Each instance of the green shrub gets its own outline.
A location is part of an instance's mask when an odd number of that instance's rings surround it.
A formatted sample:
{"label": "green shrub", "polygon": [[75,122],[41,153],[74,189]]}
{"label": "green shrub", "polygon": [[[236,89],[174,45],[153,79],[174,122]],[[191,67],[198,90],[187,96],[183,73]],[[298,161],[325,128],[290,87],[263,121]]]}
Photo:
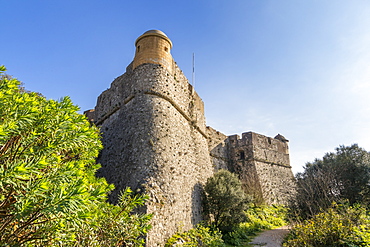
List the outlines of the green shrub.
{"label": "green shrub", "polygon": [[246,213],[247,218],[247,222],[240,224],[249,229],[258,230],[271,229],[286,225],[288,224],[286,220],[287,213],[288,209],[283,206],[274,205],[270,206],[263,205],[259,206],[250,206]]}
{"label": "green shrub", "polygon": [[247,209],[247,198],[242,188],[239,178],[234,174],[226,170],[220,170],[207,180],[207,182],[204,188],[205,192],[205,213],[209,216],[212,226],[219,229],[224,233],[232,231],[234,227],[237,227],[239,223],[245,221],[245,217],[244,210]]}
{"label": "green shrub", "polygon": [[286,225],[287,224],[286,220],[287,210],[284,206],[278,206],[274,205],[270,206],[263,205],[257,206],[250,205],[248,209],[245,213],[247,217],[247,221],[242,223],[231,232],[225,235],[224,238],[225,243],[232,246],[244,246],[249,242],[250,242],[252,237],[262,230],[271,229]]}
{"label": "green shrub", "polygon": [[244,223],[242,223],[232,231],[223,236],[224,241],[226,244],[226,246],[250,246],[246,244],[248,244],[256,234],[255,235],[255,231],[250,231],[252,230],[247,227],[246,228]]}
{"label": "green shrub", "polygon": [[215,247],[219,247],[224,246],[221,233],[217,230],[212,230],[208,227],[203,226],[199,224],[197,227],[185,232],[179,232],[174,235],[169,239],[165,245],[165,247],[180,246],[195,247],[200,246]]}
{"label": "green shrub", "polygon": [[344,204],[333,204],[331,208],[330,208],[324,212],[318,214],[311,219],[305,221],[301,224],[296,225],[286,239],[283,246],[288,247],[296,247],[305,246],[309,247],[334,246],[370,246],[370,218],[365,208],[359,205],[351,206]]}
{"label": "green shrub", "polygon": [[80,220],[78,227],[74,229],[75,231],[75,238],[72,244],[69,245],[65,244],[62,246],[86,246],[93,247],[128,246],[145,246],[145,240],[143,237],[151,227],[149,222],[153,215],[134,213],[139,207],[143,206],[146,201],[149,197],[146,195],[136,194],[129,188],[127,188],[120,193],[118,205],[114,205],[107,202],[101,203],[100,202],[99,207],[93,209],[89,218],[87,221]]}
{"label": "green shrub", "polygon": [[95,177],[96,170],[101,166],[96,164],[96,158],[102,148],[99,131],[96,127],[90,125],[85,116],[78,113],[79,108],[72,103],[68,96],[58,101],[46,99],[37,93],[29,92],[20,87],[20,82],[4,74],[6,68],[0,65],[0,246],[87,246],[91,247],[120,246],[143,246],[144,242],[142,238],[149,228],[150,215],[134,214],[135,209],[144,204],[147,196],[135,195],[128,189],[124,190],[118,205],[113,205],[106,202],[107,194],[114,189],[114,185],[109,185],[104,178]]}

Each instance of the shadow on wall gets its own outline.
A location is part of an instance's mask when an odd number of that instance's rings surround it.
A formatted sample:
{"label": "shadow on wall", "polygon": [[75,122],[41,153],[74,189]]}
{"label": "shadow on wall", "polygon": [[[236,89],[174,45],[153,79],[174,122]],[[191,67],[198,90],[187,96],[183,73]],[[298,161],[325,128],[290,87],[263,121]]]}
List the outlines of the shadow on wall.
{"label": "shadow on wall", "polygon": [[191,221],[193,226],[194,226],[200,223],[203,219],[203,203],[202,201],[204,193],[203,185],[200,183],[196,183],[193,188],[192,193],[192,216]]}

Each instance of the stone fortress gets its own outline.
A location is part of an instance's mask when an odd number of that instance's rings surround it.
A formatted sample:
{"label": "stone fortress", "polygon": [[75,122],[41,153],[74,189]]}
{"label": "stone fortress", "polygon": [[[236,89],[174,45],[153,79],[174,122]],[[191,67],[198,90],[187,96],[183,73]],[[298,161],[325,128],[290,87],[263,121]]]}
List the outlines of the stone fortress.
{"label": "stone fortress", "polygon": [[163,246],[166,240],[179,230],[189,230],[202,220],[202,185],[219,169],[227,169],[239,176],[246,191],[253,194],[256,199],[262,200],[269,204],[284,204],[293,188],[294,184],[289,158],[288,141],[281,135],[272,138],[251,132],[243,133],[241,138],[237,135],[227,136],[206,125],[203,102],[174,61],[171,55],[172,42],[162,31],[150,30],[141,35],[135,42],[136,50],[133,62],[126,68],[126,72],[114,80],[109,88],[99,96],[95,110],[90,110],[85,112],[89,119],[101,129],[104,148],[97,161],[103,166],[96,175],[106,178],[109,183],[115,183],[116,189],[110,196],[110,202],[117,202],[118,192],[128,186],[135,191],[144,192],[150,196],[150,200],[146,203],[145,212],[154,214],[151,224],[152,228],[146,238],[147,246]]}

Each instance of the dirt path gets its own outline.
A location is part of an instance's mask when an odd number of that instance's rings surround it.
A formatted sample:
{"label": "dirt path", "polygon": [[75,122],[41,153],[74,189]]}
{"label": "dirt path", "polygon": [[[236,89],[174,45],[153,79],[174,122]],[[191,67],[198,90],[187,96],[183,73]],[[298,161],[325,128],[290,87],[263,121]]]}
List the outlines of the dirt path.
{"label": "dirt path", "polygon": [[281,247],[281,244],[284,237],[289,231],[289,227],[288,226],[284,226],[276,229],[270,230],[265,231],[261,233],[256,237],[248,244],[250,244],[255,247],[261,247],[259,246],[270,247]]}

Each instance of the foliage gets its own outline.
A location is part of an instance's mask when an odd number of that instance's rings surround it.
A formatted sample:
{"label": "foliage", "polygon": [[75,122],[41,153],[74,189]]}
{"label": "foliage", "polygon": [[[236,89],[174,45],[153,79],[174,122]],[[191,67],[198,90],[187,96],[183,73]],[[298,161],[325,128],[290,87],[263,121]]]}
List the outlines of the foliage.
{"label": "foliage", "polygon": [[229,233],[224,236],[225,243],[226,243],[232,246],[243,246],[247,243],[251,241],[251,237],[262,230],[272,229],[286,225],[287,225],[286,219],[287,217],[287,208],[283,206],[275,205],[268,206],[264,205],[254,206],[256,205],[250,205],[246,211],[247,221],[239,224],[233,231]]}
{"label": "foliage", "polygon": [[248,244],[256,234],[257,233],[253,231],[249,231],[250,229],[244,227],[243,222],[236,227],[234,227],[233,231],[229,232],[222,236],[225,243],[225,246],[239,246],[237,247],[247,246],[251,246]]}
{"label": "foliage", "polygon": [[246,213],[247,217],[247,221],[241,224],[246,228],[251,230],[255,230],[260,231],[258,230],[272,229],[283,226],[288,224],[286,220],[287,214],[288,209],[286,207],[279,205],[273,205],[269,206],[265,205],[261,205],[257,206],[250,206]]}
{"label": "foliage", "polygon": [[356,203],[362,203],[365,205],[369,205],[370,195],[370,154],[365,150],[355,144],[347,147],[343,146],[336,148],[336,153],[327,153],[322,160],[318,159],[311,163],[307,163],[305,167],[305,172],[296,174],[297,182],[297,195],[296,199],[292,205],[293,211],[303,218],[310,217],[320,212],[321,209],[325,209],[329,207],[333,201],[338,203],[342,200],[348,200],[351,204]]}
{"label": "foliage", "polygon": [[313,219],[306,220],[301,224],[296,225],[290,233],[282,246],[291,247],[296,247],[305,246],[310,247],[333,246],[370,246],[370,218],[366,211],[366,209],[358,204],[351,206],[347,204],[338,204],[334,203],[327,211],[320,213],[312,218]]}
{"label": "foliage", "polygon": [[256,206],[251,204],[247,211],[245,212],[247,216],[247,222],[244,222],[234,227],[233,231],[225,233],[223,237],[218,230],[212,230],[212,227],[205,227],[199,224],[196,229],[191,229],[190,231],[177,233],[168,240],[165,246],[232,246],[249,246],[248,244],[256,234],[258,232],[265,229],[271,229],[285,225],[286,225],[286,216],[287,210],[285,207],[276,205],[268,206],[264,205],[260,206]]}
{"label": "foliage", "polygon": [[88,224],[81,224],[77,232],[75,240],[75,246],[125,246],[129,244],[131,246],[144,246],[144,236],[150,228],[149,222],[151,218],[151,215],[132,214],[131,212],[136,208],[143,205],[148,198],[148,196],[138,195],[133,195],[133,192],[128,188],[120,195],[118,206],[107,203],[101,203],[101,207],[95,209],[94,217],[89,220]]}
{"label": "foliage", "polygon": [[212,230],[208,227],[203,226],[199,224],[197,227],[185,232],[179,232],[174,235],[169,239],[165,245],[165,247],[178,246],[182,246],[195,247],[200,246],[215,247],[224,246],[221,233],[217,230]]}
{"label": "foliage", "polygon": [[226,170],[219,170],[214,176],[209,178],[205,186],[205,211],[210,217],[212,225],[224,232],[231,231],[234,226],[246,219],[244,211],[247,207],[247,202],[246,197],[242,188],[241,183],[237,176]]}
{"label": "foliage", "polygon": [[[11,246],[36,245],[44,246],[57,245],[73,245],[81,232],[89,228],[90,233],[106,235],[102,232],[98,232],[94,229],[115,229],[108,226],[109,221],[114,225],[127,223],[127,227],[132,227],[131,221],[137,220],[137,224],[141,226],[146,224],[148,216],[139,216],[135,218],[126,216],[134,206],[141,204],[145,197],[131,197],[128,190],[123,194],[121,204],[116,207],[105,202],[107,193],[113,189],[113,185],[108,185],[104,178],[95,178],[95,171],[100,167],[94,163],[101,147],[98,129],[90,126],[84,116],[77,113],[78,107],[74,106],[68,96],[58,101],[48,100],[36,93],[26,91],[19,88],[20,81],[4,75],[5,66],[0,66],[0,122],[0,245]],[[126,229],[124,224],[121,235],[130,234],[131,229]]]}

